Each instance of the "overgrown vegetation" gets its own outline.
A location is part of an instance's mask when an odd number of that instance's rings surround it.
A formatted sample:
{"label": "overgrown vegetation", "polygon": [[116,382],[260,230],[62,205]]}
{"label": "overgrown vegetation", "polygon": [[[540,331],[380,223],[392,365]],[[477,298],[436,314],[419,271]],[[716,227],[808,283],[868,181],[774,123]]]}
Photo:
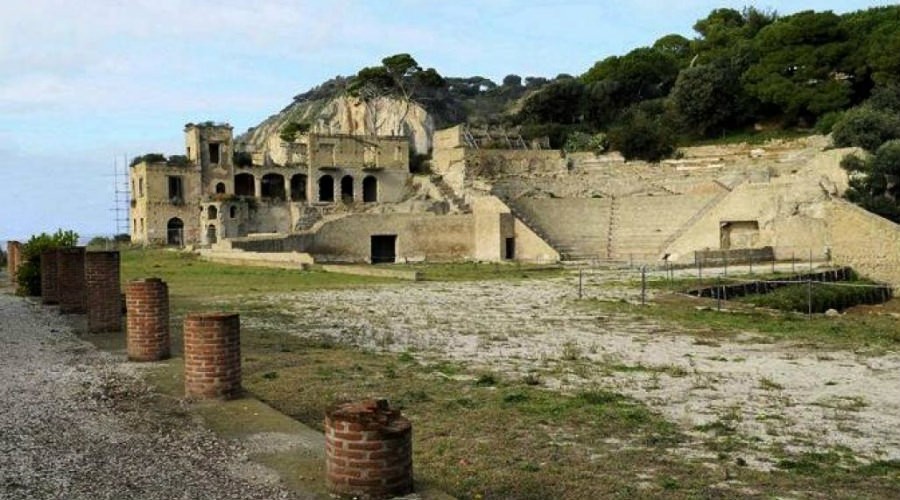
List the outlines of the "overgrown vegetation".
{"label": "overgrown vegetation", "polygon": [[70,230],[58,229],[54,234],[43,233],[33,236],[22,246],[22,262],[17,275],[17,294],[31,296],[41,296],[41,255],[43,251],[59,248],[75,247],[78,240],[78,234]]}
{"label": "overgrown vegetation", "polygon": [[823,313],[830,309],[841,310],[861,304],[875,304],[884,302],[891,297],[890,291],[882,285],[866,280],[859,280],[851,282],[831,283],[812,282],[786,286],[765,294],[755,294],[744,296],[737,300],[754,304],[758,306],[787,311]]}

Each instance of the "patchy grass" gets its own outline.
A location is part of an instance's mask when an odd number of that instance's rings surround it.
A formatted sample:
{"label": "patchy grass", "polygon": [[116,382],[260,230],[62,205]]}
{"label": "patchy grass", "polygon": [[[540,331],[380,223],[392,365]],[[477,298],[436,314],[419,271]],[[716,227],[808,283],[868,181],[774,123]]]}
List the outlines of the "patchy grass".
{"label": "patchy grass", "polygon": [[751,308],[733,309],[721,312],[714,310],[716,301],[675,295],[664,295],[657,298],[649,308],[626,303],[597,300],[577,301],[576,306],[593,310],[629,314],[662,322],[672,322],[678,324],[699,336],[709,338],[732,338],[740,333],[752,333],[771,340],[796,342],[812,347],[839,348],[861,351],[879,352],[900,347],[900,319],[885,315],[845,315],[838,317],[828,317],[821,315],[808,316],[796,313],[755,310]]}
{"label": "patchy grass", "polygon": [[[334,402],[369,397],[389,397],[412,420],[415,432],[414,455],[417,480],[463,498],[541,499],[622,498],[725,498],[790,496],[900,498],[900,469],[896,462],[882,462],[860,467],[846,458],[839,461],[778,452],[774,472],[760,472],[742,465],[741,452],[751,445],[738,434],[739,414],[728,413],[701,430],[705,436],[698,443],[642,403],[598,385],[571,395],[545,389],[540,371],[517,377],[467,367],[443,359],[420,363],[417,353],[379,354],[343,346],[330,339],[304,339],[289,333],[298,327],[298,318],[279,311],[279,304],[262,304],[253,300],[263,294],[338,286],[369,286],[386,280],[319,273],[234,267],[205,263],[181,254],[159,251],[124,255],[123,277],[160,276],[172,287],[172,346],[176,356],[181,351],[181,317],[188,309],[231,307],[241,313],[244,387],[251,394],[309,426],[321,429],[325,409]],[[622,313],[656,317],[663,323],[681,323],[695,329],[703,339],[729,335],[736,331],[755,331],[767,336],[810,342],[822,335],[837,344],[841,335],[851,335],[846,344],[859,343],[873,326],[860,326],[852,332],[815,332],[836,320],[829,318],[820,324],[790,315],[730,314],[694,310],[695,299],[681,299],[663,307],[638,307],[620,303],[581,301],[574,307],[607,308]],[[176,394],[181,389],[180,359],[174,358],[151,377],[151,382]],[[303,466],[281,457],[273,457],[273,467],[305,478],[321,474],[321,468],[309,463]],[[678,367],[613,364],[610,370],[662,372],[684,377],[687,371]],[[885,330],[890,325],[897,336],[895,320],[875,328],[876,347],[899,341]],[[862,404],[851,400],[825,403],[850,411]],[[468,279],[466,267],[442,274],[447,279]],[[718,459],[689,458],[697,447]],[[505,278],[521,279],[512,271]]]}

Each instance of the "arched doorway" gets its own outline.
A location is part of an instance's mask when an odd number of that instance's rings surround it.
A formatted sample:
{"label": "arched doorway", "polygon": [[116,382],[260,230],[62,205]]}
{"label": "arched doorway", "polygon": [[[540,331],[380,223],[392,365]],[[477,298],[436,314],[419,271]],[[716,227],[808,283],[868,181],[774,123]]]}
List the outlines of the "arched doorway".
{"label": "arched doorway", "polygon": [[342,177],[340,185],[341,191],[341,201],[345,203],[352,203],[354,199],[353,180],[352,176],[347,175]]}
{"label": "arched doorway", "polygon": [[334,202],[334,179],[329,175],[324,175],[318,180],[319,196],[319,202]]}
{"label": "arched doorway", "polygon": [[217,243],[217,230],[215,225],[210,224],[207,229],[207,242],[211,245]]}
{"label": "arched doorway", "polygon": [[215,189],[216,194],[225,194],[226,192],[226,187],[224,183],[220,182],[216,184]]}
{"label": "arched doorway", "polygon": [[306,191],[307,187],[307,176],[304,174],[296,174],[292,176],[290,184],[291,196],[291,201],[306,201],[307,199]]}
{"label": "arched doorway", "polygon": [[179,218],[176,217],[169,220],[167,224],[167,245],[174,246],[183,246],[184,240],[184,222]]}
{"label": "arched doorway", "polygon": [[281,174],[271,173],[263,176],[261,180],[261,197],[266,198],[284,201],[286,199],[285,184],[284,178]]}
{"label": "arched doorway", "polygon": [[235,195],[240,196],[247,196],[251,197],[255,196],[255,180],[253,174],[241,173],[234,176],[235,191]]}
{"label": "arched doorway", "polygon": [[216,206],[212,205],[209,205],[207,211],[207,219],[210,220],[216,220],[218,217],[218,210]]}
{"label": "arched doorway", "polygon": [[377,190],[378,191],[377,179],[373,176],[369,175],[364,178],[362,183],[363,195],[363,202],[378,202]]}

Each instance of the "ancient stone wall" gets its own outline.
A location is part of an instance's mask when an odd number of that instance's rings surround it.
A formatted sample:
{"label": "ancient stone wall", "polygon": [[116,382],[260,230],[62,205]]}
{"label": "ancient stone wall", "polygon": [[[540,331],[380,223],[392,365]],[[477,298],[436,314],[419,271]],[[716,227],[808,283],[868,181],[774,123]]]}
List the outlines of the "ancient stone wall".
{"label": "ancient stone wall", "polygon": [[900,290],[900,225],[896,224],[842,200],[834,200],[828,207],[827,211],[829,224],[828,243],[833,261],[838,264],[851,266],[855,270],[869,278],[889,283],[893,286],[895,290]]}
{"label": "ancient stone wall", "polygon": [[87,252],[85,258],[85,283],[86,291],[88,331],[93,333],[106,332],[117,332],[121,330],[122,314],[120,275],[120,256],[118,251],[105,251],[101,252]]}
{"label": "ancient stone wall", "polygon": [[239,314],[217,313],[189,313],[185,319],[184,326],[184,352],[185,396],[205,399],[230,399],[238,397],[241,391],[240,322]]}
{"label": "ancient stone wall", "polygon": [[474,252],[474,217],[470,215],[396,214],[375,215],[362,214],[349,216],[324,224],[313,237],[306,248],[291,248],[291,250],[312,253],[317,261],[334,262],[368,262],[371,255],[371,237],[378,235],[396,235],[396,256],[398,261],[449,261],[470,258]]}

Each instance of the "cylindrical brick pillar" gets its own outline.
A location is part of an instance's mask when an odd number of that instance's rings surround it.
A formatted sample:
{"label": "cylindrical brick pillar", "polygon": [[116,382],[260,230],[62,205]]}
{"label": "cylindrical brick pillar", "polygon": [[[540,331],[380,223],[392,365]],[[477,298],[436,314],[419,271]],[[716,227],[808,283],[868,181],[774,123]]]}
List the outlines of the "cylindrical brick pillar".
{"label": "cylindrical brick pillar", "polygon": [[239,314],[223,313],[189,313],[185,319],[184,326],[184,357],[185,395],[205,399],[231,399],[239,396],[241,389],[240,322]]}
{"label": "cylindrical brick pillar", "polygon": [[58,304],[58,249],[55,248],[41,252],[41,293],[42,303],[47,304]]}
{"label": "cylindrical brick pillar", "polygon": [[108,332],[117,332],[121,330],[122,314],[120,276],[120,256],[118,251],[104,251],[102,252],[87,252],[85,263],[85,283],[87,299],[87,315],[88,331],[93,333]]}
{"label": "cylindrical brick pillar", "polygon": [[167,284],[158,278],[148,278],[129,282],[126,287],[127,332],[126,336],[128,359],[134,361],[156,361],[168,358],[170,354],[169,311],[168,289]]}
{"label": "cylindrical brick pillar", "polygon": [[11,283],[17,283],[17,273],[22,261],[22,244],[18,241],[7,241],[7,270]]}
{"label": "cylindrical brick pillar", "polygon": [[413,491],[411,424],[398,410],[392,410],[386,400],[372,400],[359,403],[349,403],[336,406],[327,412],[325,422],[327,483],[331,493],[347,497],[366,499],[383,499],[407,494]]}
{"label": "cylindrical brick pillar", "polygon": [[57,250],[57,297],[61,312],[65,314],[81,314],[85,312],[84,264],[85,256],[85,247],[72,247],[70,248],[61,248]]}

